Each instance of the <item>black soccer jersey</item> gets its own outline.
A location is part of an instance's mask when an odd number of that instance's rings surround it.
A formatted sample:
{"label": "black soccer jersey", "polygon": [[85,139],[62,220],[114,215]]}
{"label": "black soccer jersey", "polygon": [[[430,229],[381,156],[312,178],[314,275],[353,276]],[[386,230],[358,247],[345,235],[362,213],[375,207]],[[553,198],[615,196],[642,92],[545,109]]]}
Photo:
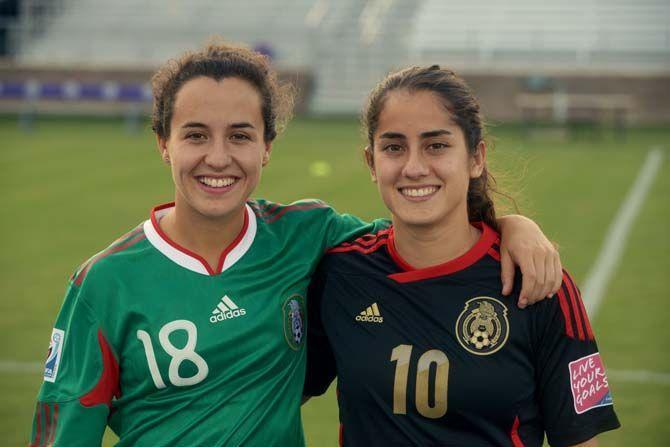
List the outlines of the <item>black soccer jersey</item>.
{"label": "black soccer jersey", "polygon": [[477,225],[483,231],[479,240],[465,255],[441,265],[423,269],[414,269],[401,259],[394,248],[392,228],[332,249],[323,259],[313,279],[309,299],[308,361],[305,395],[322,395],[337,373],[341,428],[340,439],[343,446],[541,446],[545,431],[551,446],[567,446],[588,440],[599,433],[619,427],[603,365],[578,290],[566,272],[559,294],[521,311],[517,306],[519,283],[511,296],[501,296],[499,236],[486,225]]}

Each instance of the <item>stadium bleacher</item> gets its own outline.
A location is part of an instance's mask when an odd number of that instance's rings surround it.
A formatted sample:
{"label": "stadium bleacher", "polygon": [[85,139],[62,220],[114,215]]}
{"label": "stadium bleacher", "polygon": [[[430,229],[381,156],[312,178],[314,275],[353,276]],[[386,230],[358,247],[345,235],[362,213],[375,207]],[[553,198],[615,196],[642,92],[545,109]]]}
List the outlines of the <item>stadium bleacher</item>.
{"label": "stadium bleacher", "polygon": [[42,36],[24,44],[19,60],[25,63],[43,63],[47,60],[59,65],[72,64],[115,66],[154,66],[175,55],[177,51],[189,49],[202,44],[210,35],[219,34],[235,41],[241,41],[252,45],[264,43],[275,47],[277,63],[294,66],[306,64],[309,59],[307,54],[310,42],[304,39],[305,17],[312,6],[312,1],[275,2],[264,0],[250,0],[243,2],[225,2],[210,0],[200,0],[188,2],[153,0],[136,1],[130,0],[119,0],[112,2],[104,0],[68,0],[61,14],[50,18],[46,24],[46,31]]}
{"label": "stadium bleacher", "polygon": [[496,9],[483,2],[462,2],[457,4],[436,0],[426,0],[417,15],[415,30],[409,45],[412,58],[420,61],[431,60],[455,53],[465,55],[469,65],[487,66],[504,63],[507,67],[520,65],[525,69],[531,64],[545,64],[554,67],[567,64],[571,67],[630,68],[642,64],[639,68],[645,70],[656,68],[667,69],[670,61],[670,3],[664,0],[614,1],[591,1],[570,0],[554,3],[519,0],[500,4]]}
{"label": "stadium bleacher", "polygon": [[[40,16],[40,32],[20,33],[15,58],[19,64],[101,68],[138,67],[148,71],[180,51],[199,46],[215,33],[270,53],[279,69],[306,72],[315,80],[306,105],[311,112],[323,114],[354,113],[359,110],[368,91],[388,70],[409,64],[444,64],[467,76],[515,74],[514,89],[503,102],[514,104],[518,95],[525,93],[528,73],[549,76],[587,76],[579,85],[592,85],[593,91],[566,93],[620,94],[623,83],[633,80],[633,90],[639,90],[646,98],[637,98],[639,122],[661,116],[670,119],[670,112],[654,109],[650,87],[642,86],[650,75],[662,75],[649,81],[655,86],[665,81],[670,70],[670,3],[666,0],[571,0],[555,3],[521,0],[498,2],[494,9],[488,2],[460,2],[453,0],[338,0],[298,0],[287,2],[256,0],[237,2],[226,0],[115,0],[58,0],[46,15]],[[619,77],[608,85],[619,84],[608,91],[596,78],[601,75]],[[519,116],[519,111],[493,110],[493,115],[507,119]]]}

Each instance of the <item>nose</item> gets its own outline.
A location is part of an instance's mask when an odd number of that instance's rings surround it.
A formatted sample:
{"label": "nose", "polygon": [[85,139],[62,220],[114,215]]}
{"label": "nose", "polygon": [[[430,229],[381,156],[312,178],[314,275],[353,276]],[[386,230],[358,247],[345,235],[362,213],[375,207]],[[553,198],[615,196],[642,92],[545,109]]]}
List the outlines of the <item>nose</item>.
{"label": "nose", "polygon": [[215,169],[220,170],[226,168],[232,161],[231,149],[225,139],[216,139],[210,147],[209,147],[204,160],[206,164]]}
{"label": "nose", "polygon": [[410,178],[420,178],[429,174],[429,167],[424,153],[418,149],[410,149],[404,166],[402,172],[403,176]]}

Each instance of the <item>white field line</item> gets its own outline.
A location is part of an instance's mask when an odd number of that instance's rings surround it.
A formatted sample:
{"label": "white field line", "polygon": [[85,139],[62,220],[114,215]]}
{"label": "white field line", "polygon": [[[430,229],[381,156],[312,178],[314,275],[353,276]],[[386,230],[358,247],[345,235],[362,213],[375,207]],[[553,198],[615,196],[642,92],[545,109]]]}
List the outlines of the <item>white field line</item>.
{"label": "white field line", "polygon": [[[607,369],[607,374],[609,378],[617,381],[624,382],[649,383],[659,385],[670,385],[670,373],[641,370],[611,370]],[[0,373],[28,373],[35,374],[42,373],[44,369],[44,364],[40,362],[0,361]]]}
{"label": "white field line", "polygon": [[30,362],[8,361],[0,361],[0,372],[5,373],[30,373],[43,372],[44,368],[44,363],[36,362]]}
{"label": "white field line", "polygon": [[619,263],[620,258],[624,251],[629,233],[649,190],[652,185],[665,156],[663,150],[658,147],[650,150],[640,171],[626,198],[620,207],[608,231],[599,254],[586,278],[582,291],[582,295],[589,318],[593,319],[598,311],[608,284]]}
{"label": "white field line", "polygon": [[[617,265],[626,243],[631,227],[658,172],[664,157],[663,149],[656,148],[649,152],[634,184],[610,227],[601,250],[585,282],[582,292],[583,299],[589,315],[592,319],[599,307],[606,287]],[[607,370],[610,378],[619,381],[670,385],[670,373],[641,370]],[[5,360],[0,360],[0,373],[41,373],[43,369],[43,363],[37,362],[24,362]]]}
{"label": "white field line", "polygon": [[607,376],[611,379],[616,381],[627,382],[646,383],[660,385],[670,385],[670,373],[641,370],[607,370]]}

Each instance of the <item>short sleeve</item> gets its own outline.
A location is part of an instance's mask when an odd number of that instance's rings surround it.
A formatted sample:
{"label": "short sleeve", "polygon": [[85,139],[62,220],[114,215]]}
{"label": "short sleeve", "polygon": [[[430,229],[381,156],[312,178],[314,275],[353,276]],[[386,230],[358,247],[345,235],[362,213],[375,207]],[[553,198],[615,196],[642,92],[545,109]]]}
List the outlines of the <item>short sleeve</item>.
{"label": "short sleeve", "polygon": [[100,445],[107,421],[113,396],[118,394],[118,365],[111,349],[91,309],[85,301],[86,287],[79,285],[73,280],[70,284],[63,304],[53,328],[45,365],[44,380],[40,389],[34,415],[31,437],[31,445],[54,445],[81,446]]}
{"label": "short sleeve", "polygon": [[558,294],[534,306],[535,316],[534,322],[537,380],[542,414],[549,444],[553,446],[568,446],[589,440],[602,432],[618,428],[620,424],[613,408],[613,401],[602,357],[599,352],[591,326],[578,289],[566,271]]}
{"label": "short sleeve", "polygon": [[326,228],[326,249],[334,247],[344,242],[352,240],[365,234],[376,233],[381,230],[389,227],[389,221],[385,219],[377,219],[370,223],[366,222],[355,216],[348,214],[339,214],[332,208],[328,206],[328,214]]}
{"label": "short sleeve", "polygon": [[308,289],[307,301],[308,317],[307,362],[306,374],[303,395],[308,396],[318,396],[326,392],[329,386],[336,376],[336,366],[333,351],[326,334],[322,318],[323,292],[327,280],[325,260],[322,260],[313,276]]}

